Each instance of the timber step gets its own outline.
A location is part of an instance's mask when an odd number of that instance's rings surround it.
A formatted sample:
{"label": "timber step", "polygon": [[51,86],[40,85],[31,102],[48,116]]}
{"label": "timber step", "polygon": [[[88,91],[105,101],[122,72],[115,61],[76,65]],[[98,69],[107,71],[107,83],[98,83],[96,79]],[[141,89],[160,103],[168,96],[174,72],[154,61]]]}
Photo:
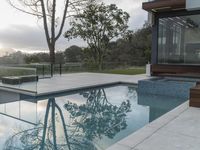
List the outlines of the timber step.
{"label": "timber step", "polygon": [[200,107],[200,84],[199,80],[196,84],[196,86],[190,89],[190,106],[193,107]]}

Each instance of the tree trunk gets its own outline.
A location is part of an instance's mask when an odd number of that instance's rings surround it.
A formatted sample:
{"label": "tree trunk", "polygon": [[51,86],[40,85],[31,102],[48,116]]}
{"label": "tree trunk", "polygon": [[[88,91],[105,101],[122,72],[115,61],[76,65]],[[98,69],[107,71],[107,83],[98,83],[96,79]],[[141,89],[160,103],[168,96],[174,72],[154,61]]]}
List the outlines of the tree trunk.
{"label": "tree trunk", "polygon": [[49,48],[50,60],[50,64],[51,68],[50,69],[51,73],[51,77],[53,77],[54,71],[55,57],[55,44],[51,44],[50,46],[49,44]]}
{"label": "tree trunk", "polygon": [[55,43],[53,46],[53,44],[49,47],[50,57],[50,62],[51,64],[55,64]]}
{"label": "tree trunk", "polygon": [[99,63],[98,66],[98,70],[101,71],[102,71],[102,64]]}
{"label": "tree trunk", "polygon": [[97,63],[99,72],[100,71],[102,71],[103,67],[102,69],[103,65],[103,56],[102,49],[100,48],[97,49],[98,51],[97,50],[98,54],[97,59],[98,57]]}
{"label": "tree trunk", "polygon": [[98,67],[99,71],[102,71],[103,67],[103,61],[100,55],[98,63]]}

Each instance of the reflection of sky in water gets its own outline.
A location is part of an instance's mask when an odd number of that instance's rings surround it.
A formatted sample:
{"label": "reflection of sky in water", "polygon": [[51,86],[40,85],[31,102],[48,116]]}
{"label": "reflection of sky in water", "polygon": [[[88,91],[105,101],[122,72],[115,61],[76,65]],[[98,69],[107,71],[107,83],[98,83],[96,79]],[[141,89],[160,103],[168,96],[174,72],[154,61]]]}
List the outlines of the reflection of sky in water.
{"label": "reflection of sky in water", "polygon": [[[102,147],[104,149],[110,145],[142,127],[150,121],[150,117],[154,119],[158,117],[170,109],[172,109],[171,104],[175,101],[169,101],[170,105],[165,106],[167,107],[170,106],[170,108],[163,108],[157,110],[159,115],[153,116],[150,113],[152,108],[147,105],[149,104],[139,105],[138,102],[138,96],[135,87],[123,86],[114,86],[116,87],[104,88],[108,102],[119,107],[123,101],[130,100],[131,106],[131,112],[126,113],[126,121],[128,125],[126,129],[122,130],[118,133],[116,135],[113,139],[103,136],[102,140],[94,139],[94,141],[98,147]],[[24,101],[11,103],[6,104],[6,113],[15,117],[20,117],[25,120],[33,122],[39,121],[43,123],[47,104],[47,100],[43,100],[36,103],[38,104]],[[6,116],[0,115],[0,148],[1,150],[6,139],[7,139],[13,134],[26,129],[31,128],[34,126],[29,124]],[[71,119],[69,119],[69,115],[68,111],[63,106],[69,101],[78,105],[82,105],[86,103],[86,99],[78,93],[72,95],[57,97],[56,102],[61,109],[65,118],[65,122],[67,125],[71,125]],[[59,118],[56,118],[57,136],[61,136],[58,141],[62,141],[64,136],[63,132],[63,128],[60,122],[61,122]],[[0,112],[5,112],[5,105],[1,103],[0,108]],[[146,98],[143,94],[143,99],[148,99],[152,100],[151,96],[147,95]],[[155,97],[152,96],[154,100]]]}
{"label": "reflection of sky in water", "polygon": [[31,128],[33,128],[33,126],[26,123],[22,123],[22,122],[12,118],[6,116],[0,115],[0,149],[3,149],[4,144],[6,140],[14,134],[21,131],[21,130],[25,130]]}

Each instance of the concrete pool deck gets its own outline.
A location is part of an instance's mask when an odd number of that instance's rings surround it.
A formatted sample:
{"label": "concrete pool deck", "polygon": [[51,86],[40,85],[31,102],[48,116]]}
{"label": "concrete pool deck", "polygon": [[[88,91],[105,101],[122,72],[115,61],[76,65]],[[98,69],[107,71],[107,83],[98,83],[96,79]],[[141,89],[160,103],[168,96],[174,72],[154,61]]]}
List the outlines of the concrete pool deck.
{"label": "concrete pool deck", "polygon": [[[199,150],[200,144],[200,119],[199,115],[200,113],[200,108],[195,108],[189,107],[188,101],[168,113],[162,116],[146,126],[130,135],[108,148],[107,150]],[[52,78],[39,80],[36,86],[37,95],[44,95],[50,93],[54,93],[64,91],[79,89],[87,87],[91,87],[99,85],[104,85],[118,83],[128,83],[137,84],[139,80],[151,78],[144,75],[118,75],[110,74],[88,73],[76,73],[74,74],[65,74],[61,76],[56,76]],[[29,88],[34,85],[34,83],[24,84],[24,85],[19,88],[24,89]],[[33,88],[33,93],[35,92]]]}
{"label": "concrete pool deck", "polygon": [[37,94],[40,95],[48,93],[55,93],[59,91],[63,91],[80,89],[82,88],[91,87],[95,86],[112,84],[119,83],[126,83],[137,84],[139,80],[147,79],[151,77],[147,77],[145,74],[141,75],[119,75],[113,74],[93,73],[75,73],[73,74],[65,74],[60,76],[56,76],[52,78],[48,79],[43,79],[38,82],[37,87]]}
{"label": "concrete pool deck", "polygon": [[200,108],[195,108],[189,107],[189,105],[188,101],[183,104],[166,114],[162,116],[146,126],[125,138],[108,148],[107,150],[199,150],[200,148],[200,118],[199,116],[200,112]]}
{"label": "concrete pool deck", "polygon": [[[23,89],[26,94],[30,94],[39,96],[44,95],[57,93],[61,92],[65,92],[79,89],[84,88],[105,85],[121,83],[124,83],[137,84],[139,80],[147,79],[151,77],[147,77],[145,74],[137,75],[118,75],[114,74],[94,73],[90,73],[84,72],[86,73],[75,73],[69,74],[57,75],[51,78],[41,79],[37,82],[26,83],[19,86],[10,86],[15,90],[19,92],[23,92]],[[5,85],[1,85],[0,89],[4,88],[5,90]],[[6,87],[8,91],[10,87]]]}
{"label": "concrete pool deck", "polygon": [[[108,150],[199,150],[200,144],[200,116],[199,118],[200,109],[196,108],[190,108],[188,102],[186,102],[168,113],[149,124],[110,147]],[[42,94],[64,90],[77,89],[85,87],[89,87],[98,85],[111,84],[120,82],[127,83],[132,83],[137,84],[139,80],[151,78],[144,75],[118,75],[110,74],[88,73],[77,73],[75,74],[67,74],[60,76],[56,76],[53,78],[40,80],[37,85],[37,94]]]}

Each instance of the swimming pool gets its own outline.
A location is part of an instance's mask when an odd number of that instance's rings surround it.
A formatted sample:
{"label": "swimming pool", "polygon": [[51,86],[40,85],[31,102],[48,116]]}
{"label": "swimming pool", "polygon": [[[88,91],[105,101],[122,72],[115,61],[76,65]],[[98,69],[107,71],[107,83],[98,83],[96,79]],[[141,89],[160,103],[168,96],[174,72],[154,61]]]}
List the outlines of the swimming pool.
{"label": "swimming pool", "polygon": [[78,91],[71,93],[66,93],[61,95],[51,96],[48,98],[35,98],[8,103],[0,104],[0,149],[7,149],[11,150],[18,149],[46,149],[95,150],[103,150],[132,133],[181,104],[187,100],[182,98],[173,96],[174,97],[151,94],[138,94],[136,85],[130,85],[120,84],[114,86],[94,88],[85,90]]}

